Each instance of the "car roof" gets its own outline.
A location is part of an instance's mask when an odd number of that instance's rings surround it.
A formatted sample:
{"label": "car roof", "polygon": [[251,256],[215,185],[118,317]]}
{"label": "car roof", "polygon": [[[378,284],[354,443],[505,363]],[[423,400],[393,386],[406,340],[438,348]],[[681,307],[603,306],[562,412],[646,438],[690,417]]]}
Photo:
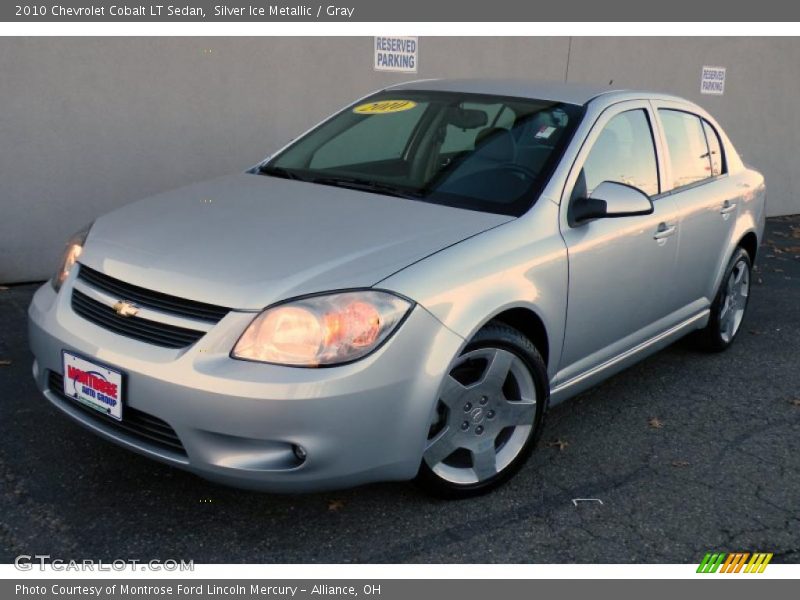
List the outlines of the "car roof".
{"label": "car roof", "polygon": [[442,91],[486,94],[527,98],[560,102],[578,105],[584,105],[601,96],[610,102],[638,98],[654,98],[681,101],[685,100],[675,96],[653,92],[630,90],[590,84],[506,79],[426,79],[401,83],[385,89],[390,90]]}

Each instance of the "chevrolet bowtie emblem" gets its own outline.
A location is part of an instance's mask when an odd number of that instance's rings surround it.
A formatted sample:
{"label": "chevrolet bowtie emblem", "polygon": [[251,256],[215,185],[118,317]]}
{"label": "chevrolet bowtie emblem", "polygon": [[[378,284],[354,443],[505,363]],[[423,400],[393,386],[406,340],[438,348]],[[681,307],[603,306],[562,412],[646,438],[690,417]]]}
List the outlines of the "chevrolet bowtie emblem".
{"label": "chevrolet bowtie emblem", "polygon": [[112,308],[116,312],[118,316],[125,317],[125,318],[135,316],[139,312],[139,308],[133,304],[129,302],[124,300],[120,300],[114,304]]}

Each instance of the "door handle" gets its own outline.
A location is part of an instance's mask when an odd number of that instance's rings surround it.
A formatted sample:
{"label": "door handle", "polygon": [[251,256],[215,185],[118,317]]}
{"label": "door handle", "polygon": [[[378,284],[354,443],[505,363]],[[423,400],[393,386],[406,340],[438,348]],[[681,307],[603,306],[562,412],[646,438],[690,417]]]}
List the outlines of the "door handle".
{"label": "door handle", "polygon": [[677,227],[676,225],[669,225],[665,222],[661,222],[658,226],[656,233],[654,235],[654,240],[663,240],[675,234]]}
{"label": "door handle", "polygon": [[720,210],[720,214],[725,215],[729,214],[736,209],[736,202],[730,202],[729,200],[725,200]]}

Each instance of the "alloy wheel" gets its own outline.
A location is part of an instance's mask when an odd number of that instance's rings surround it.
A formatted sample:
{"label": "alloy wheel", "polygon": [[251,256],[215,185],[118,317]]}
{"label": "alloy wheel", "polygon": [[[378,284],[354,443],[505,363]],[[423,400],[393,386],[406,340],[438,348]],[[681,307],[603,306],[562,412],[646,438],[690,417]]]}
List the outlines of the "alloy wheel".
{"label": "alloy wheel", "polygon": [[423,457],[430,469],[441,478],[451,483],[468,485],[483,482],[495,476],[512,463],[525,446],[536,418],[537,396],[534,380],[525,362],[513,352],[502,348],[486,347],[467,352],[459,358],[447,377],[442,389],[436,418],[431,430]]}
{"label": "alloy wheel", "polygon": [[749,266],[745,260],[739,260],[733,268],[726,283],[726,289],[720,312],[720,334],[723,341],[728,344],[736,334],[741,324],[745,311],[749,294],[750,282]]}

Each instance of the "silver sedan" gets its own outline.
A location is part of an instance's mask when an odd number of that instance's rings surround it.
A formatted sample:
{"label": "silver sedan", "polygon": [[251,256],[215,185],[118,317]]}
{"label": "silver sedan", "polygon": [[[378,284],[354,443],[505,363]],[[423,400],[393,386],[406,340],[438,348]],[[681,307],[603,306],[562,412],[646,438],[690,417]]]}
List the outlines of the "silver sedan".
{"label": "silver sedan", "polygon": [[415,480],[434,494],[457,497],[485,492],[511,477],[533,449],[548,409],[689,333],[706,350],[722,351],[734,341],[747,308],[752,266],[763,231],[765,194],[763,176],[745,165],[720,125],[702,108],[674,96],[563,84],[442,80],[400,84],[356,101],[248,171],[154,196],[105,215],[69,240],[57,274],[36,293],[29,310],[34,376],[46,399],[92,432],[134,451],[220,482],[270,491],[307,491],[389,480]]}

